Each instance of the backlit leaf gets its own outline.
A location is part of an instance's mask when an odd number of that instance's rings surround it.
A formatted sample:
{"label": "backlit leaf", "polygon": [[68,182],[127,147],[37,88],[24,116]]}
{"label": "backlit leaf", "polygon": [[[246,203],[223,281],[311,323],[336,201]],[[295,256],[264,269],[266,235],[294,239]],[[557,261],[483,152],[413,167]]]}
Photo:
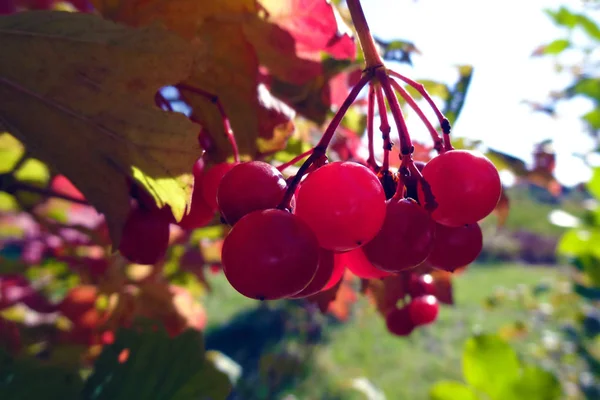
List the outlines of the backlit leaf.
{"label": "backlit leaf", "polygon": [[514,384],[520,376],[520,364],[516,353],[507,342],[494,335],[483,334],[472,337],[466,342],[463,353],[463,372],[466,382],[475,389],[485,392],[493,399],[501,399],[498,396],[506,387]]}
{"label": "backlit leaf", "polygon": [[191,72],[194,50],[182,40],[158,28],[132,29],[102,19],[92,14],[38,11],[19,13],[0,19],[0,45],[4,56],[0,68],[0,124],[22,141],[34,155],[67,177],[84,195],[87,200],[106,216],[114,246],[119,243],[122,227],[129,211],[129,195],[126,177],[134,177],[152,196],[159,206],[169,205],[178,220],[184,215],[190,195],[191,166],[200,153],[196,137],[199,128],[181,114],[163,112],[153,104],[156,91],[161,87],[187,78]]}
{"label": "backlit leaf", "polygon": [[432,385],[434,386],[430,389],[429,396],[430,400],[477,400],[479,399],[474,391],[468,386],[460,382],[448,381],[440,381]]}

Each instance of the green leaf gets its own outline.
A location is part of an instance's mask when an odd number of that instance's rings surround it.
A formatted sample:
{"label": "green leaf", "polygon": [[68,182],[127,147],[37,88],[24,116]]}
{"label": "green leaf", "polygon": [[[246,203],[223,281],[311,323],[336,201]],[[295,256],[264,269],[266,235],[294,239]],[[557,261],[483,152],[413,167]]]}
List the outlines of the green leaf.
{"label": "green leaf", "polygon": [[467,93],[472,77],[473,71],[473,67],[469,65],[458,66],[459,78],[458,82],[455,84],[445,102],[445,106],[443,111],[445,116],[447,117],[451,124],[454,124],[459,116],[465,101]]}
{"label": "green leaf", "polygon": [[597,23],[588,17],[582,14],[578,14],[578,23],[585,32],[593,39],[600,40],[600,28]]}
{"label": "green leaf", "polygon": [[583,120],[587,122],[591,128],[592,129],[596,130],[600,130],[600,108],[596,108],[582,116]]}
{"label": "green leaf", "polygon": [[0,131],[7,130],[23,143],[32,155],[67,177],[83,194],[90,203],[106,216],[114,246],[118,246],[122,229],[129,212],[129,189],[125,177],[134,177],[150,194],[159,206],[169,205],[178,221],[184,215],[191,196],[191,167],[200,154],[197,138],[199,128],[182,114],[165,112],[154,104],[155,93],[162,87],[182,81],[190,75],[194,64],[194,47],[175,35],[157,26],[136,29],[110,22],[92,14],[48,11],[28,11],[1,17],[0,22],[0,46],[3,56],[0,66]]}
{"label": "green leaf", "polygon": [[566,39],[557,39],[542,47],[544,48],[543,49],[542,53],[548,55],[555,55],[559,54],[569,47],[570,47],[570,41]]}
{"label": "green leaf", "polygon": [[508,386],[512,385],[519,379],[520,371],[520,364],[516,353],[509,344],[497,336],[488,334],[483,334],[472,337],[466,342],[463,354],[463,372],[466,382],[475,389],[486,393],[493,399],[497,399],[499,394]]}
{"label": "green leaf", "polygon": [[3,399],[41,399],[54,400],[77,399],[83,385],[81,379],[78,374],[74,371],[57,367],[52,367],[40,365],[36,360],[18,360],[13,358],[7,353],[0,349],[0,391]]}
{"label": "green leaf", "polygon": [[25,150],[22,144],[15,138],[7,132],[0,132],[0,173],[6,173],[11,172],[21,158],[24,154]]}
{"label": "green leaf", "polygon": [[582,255],[588,252],[590,245],[591,232],[587,229],[573,228],[563,234],[558,243],[557,248],[557,253],[567,257],[574,257]]}
{"label": "green leaf", "polygon": [[521,377],[511,386],[506,388],[504,392],[496,399],[501,400],[520,400],[524,399],[531,400],[557,400],[561,398],[562,394],[561,384],[555,375],[548,371],[536,366],[526,366],[523,370]]}
{"label": "green leaf", "polygon": [[430,389],[429,396],[430,400],[478,400],[476,393],[468,386],[460,382],[448,381],[439,381]]}
{"label": "green leaf", "polygon": [[587,188],[596,199],[600,200],[600,167],[596,167],[593,171],[593,175],[589,182],[587,184]]}
{"label": "green leaf", "polygon": [[563,6],[556,11],[546,10],[546,13],[551,17],[555,24],[569,28],[573,28],[577,25],[578,21],[578,14],[573,13]]}
{"label": "green leaf", "polygon": [[590,98],[596,101],[596,102],[600,102],[600,78],[582,78],[577,81],[574,86],[569,89],[569,92],[573,94],[573,95],[577,94],[585,96]]}
{"label": "green leaf", "polygon": [[[140,322],[132,329],[122,329],[118,331],[114,343],[104,348],[96,361],[92,375],[88,378],[83,393],[83,400],[115,400],[144,399],[169,400],[202,399],[220,400],[226,398],[231,388],[227,376],[220,372],[206,359],[202,334],[193,330],[188,330],[174,338],[170,338],[162,327],[156,327],[148,322]],[[128,356],[125,362],[118,361],[123,351],[128,352]]]}

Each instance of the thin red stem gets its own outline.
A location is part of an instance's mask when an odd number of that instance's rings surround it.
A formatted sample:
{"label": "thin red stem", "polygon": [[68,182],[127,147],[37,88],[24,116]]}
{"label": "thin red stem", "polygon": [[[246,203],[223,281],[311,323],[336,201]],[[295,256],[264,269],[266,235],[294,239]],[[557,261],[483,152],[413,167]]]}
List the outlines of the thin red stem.
{"label": "thin red stem", "polygon": [[394,88],[417,114],[422,121],[426,126],[434,143],[435,150],[439,153],[443,151],[444,141],[439,135],[436,129],[428,119],[412,97],[398,82],[393,79],[390,79],[390,82]]}
{"label": "thin red stem", "polygon": [[228,118],[225,112],[224,108],[222,104],[217,96],[201,89],[185,84],[179,84],[177,87],[181,90],[188,91],[205,97],[209,99],[217,108],[221,116],[225,133],[228,140],[231,146],[233,154],[234,160],[236,163],[240,161],[239,155],[239,151],[235,137]]}
{"label": "thin red stem", "polygon": [[376,96],[380,120],[380,126],[379,128],[382,134],[383,142],[384,155],[382,169],[384,172],[389,170],[389,153],[392,149],[393,145],[391,142],[390,137],[391,128],[387,116],[387,109],[382,90],[380,85],[377,85],[375,92]]}
{"label": "thin red stem", "polygon": [[346,2],[355,28],[357,32],[359,41],[366,61],[366,69],[372,69],[383,65],[383,61],[377,49],[376,45],[372,36],[361,5],[360,0],[347,0]]}
{"label": "thin red stem", "polygon": [[444,151],[452,150],[454,149],[451,143],[450,135],[451,129],[451,125],[449,121],[437,106],[423,85],[397,72],[392,70],[388,70],[388,73],[392,76],[401,80],[408,84],[418,91],[428,103],[436,115],[437,118],[443,133],[444,147]]}
{"label": "thin red stem", "polygon": [[314,152],[314,148],[312,148],[307,151],[306,151],[299,155],[293,158],[287,162],[278,166],[277,169],[281,172],[283,171],[290,166],[294,165],[295,164],[299,161],[310,155]]}
{"label": "thin red stem", "polygon": [[374,145],[374,119],[375,97],[375,90],[372,82],[369,87],[368,101],[367,122],[367,127],[368,147],[369,155],[367,163],[373,170],[377,170],[378,166],[375,158]]}
{"label": "thin red stem", "polygon": [[332,119],[325,131],[318,144],[314,147],[313,152],[300,168],[292,180],[288,187],[284,197],[277,208],[284,209],[289,208],[291,199],[301,179],[313,162],[326,155],[327,148],[333,137],[336,130],[344,116],[362,89],[371,79],[373,75],[365,73],[351,91]]}
{"label": "thin red stem", "polygon": [[401,156],[413,153],[414,149],[408,131],[398,100],[390,82],[391,80],[387,75],[385,70],[380,69],[380,70],[375,71],[376,76],[378,79],[387,99],[390,109],[393,116],[399,132],[400,150]]}
{"label": "thin red stem", "polygon": [[387,70],[390,75],[403,81],[412,87],[419,92],[428,103],[433,110],[441,126],[444,124],[444,120],[448,121],[443,114],[439,109],[431,97],[428,93],[423,85],[399,73],[392,70]]}

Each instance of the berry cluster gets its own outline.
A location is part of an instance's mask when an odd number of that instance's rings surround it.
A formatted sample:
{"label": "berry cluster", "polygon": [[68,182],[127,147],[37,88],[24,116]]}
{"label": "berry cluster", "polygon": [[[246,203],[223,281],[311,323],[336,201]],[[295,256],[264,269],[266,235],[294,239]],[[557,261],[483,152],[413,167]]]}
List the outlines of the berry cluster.
{"label": "berry cluster", "polygon": [[368,167],[355,162],[331,162],[316,168],[304,178],[286,206],[286,194],[289,190],[283,175],[274,167],[262,161],[239,163],[223,176],[216,198],[222,217],[233,227],[223,243],[222,258],[224,273],[234,288],[247,297],[265,300],[307,296],[331,287],[339,280],[345,267],[365,279],[381,278],[415,268],[425,262],[439,269],[453,271],[472,262],[482,249],[482,234],[477,221],[491,213],[500,195],[500,182],[495,168],[485,157],[469,151],[453,150],[441,154],[425,165],[422,176],[439,205],[431,212],[427,209],[424,191],[420,191],[416,198],[405,197],[408,184],[387,199],[381,178]]}
{"label": "berry cluster", "polygon": [[[226,116],[222,114],[225,131],[233,151],[233,162],[214,163],[208,168],[203,157],[193,166],[194,184],[190,210],[177,225],[186,230],[198,228],[211,222],[217,212],[231,228],[223,243],[221,258],[225,277],[238,292],[250,298],[264,300],[308,297],[332,288],[340,281],[346,269],[364,279],[378,279],[402,275],[424,264],[450,273],[473,262],[482,249],[482,233],[478,223],[494,210],[500,198],[502,187],[498,172],[490,160],[477,151],[453,149],[450,138],[451,125],[421,84],[368,59],[367,66],[314,148],[278,168],[264,161],[240,161],[234,136]],[[125,226],[120,250],[125,257],[137,263],[154,263],[165,254],[169,240],[169,225],[175,222],[170,210],[160,210],[150,201],[134,195],[138,200]],[[368,86],[367,134],[369,141],[369,156],[367,160],[354,159],[329,162],[326,152],[340,122],[361,91]],[[393,307],[386,318],[391,332],[410,332],[416,326],[432,322],[437,316],[437,300],[428,292],[418,296],[408,291],[413,299],[401,308]],[[430,160],[413,160],[414,149],[398,100],[398,93],[417,114],[430,133],[437,155]],[[441,135],[398,80],[416,89],[432,108],[438,120]],[[400,166],[396,171],[390,168],[389,155],[394,147],[390,137],[391,126],[388,120],[388,108],[392,115],[398,132]],[[376,162],[373,147],[375,109],[379,114],[384,153],[381,166]],[[305,161],[294,176],[286,178],[282,173],[287,167],[306,157]],[[187,86],[182,89],[201,95],[201,91]]]}

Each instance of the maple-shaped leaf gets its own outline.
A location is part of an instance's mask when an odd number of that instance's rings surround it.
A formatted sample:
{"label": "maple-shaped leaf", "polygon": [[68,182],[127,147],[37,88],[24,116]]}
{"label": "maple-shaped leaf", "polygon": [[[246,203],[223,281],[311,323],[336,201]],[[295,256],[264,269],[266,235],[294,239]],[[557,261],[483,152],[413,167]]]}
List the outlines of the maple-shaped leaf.
{"label": "maple-shaped leaf", "polygon": [[[3,350],[1,345],[0,348],[0,392],[2,395],[2,399],[34,399],[38,398],[53,399],[77,399],[83,386],[82,381],[78,373],[71,369],[60,367],[42,365],[36,360],[28,358],[14,358]],[[0,317],[0,328],[2,324],[2,320]],[[31,383],[36,381],[36,385]]]}
{"label": "maple-shaped leaf", "polygon": [[223,19],[235,14],[255,13],[257,9],[255,0],[228,0],[210,1],[188,0],[91,0],[98,11],[106,18],[125,23],[132,26],[144,26],[155,22],[159,22],[170,30],[190,40],[196,36],[198,30],[207,19]]}
{"label": "maple-shaped leaf", "polygon": [[129,212],[129,195],[126,177],[133,177],[148,190],[159,206],[168,204],[178,220],[184,215],[190,195],[191,166],[200,154],[196,136],[199,129],[182,114],[164,112],[153,104],[155,94],[160,87],[181,81],[189,76],[193,62],[193,48],[184,41],[160,28],[131,29],[90,14],[42,11],[15,14],[0,18],[0,47],[4,56],[0,65],[0,124],[24,142],[30,152],[68,178],[99,211],[105,214],[114,246],[118,246],[124,222]]}
{"label": "maple-shaped leaf", "polygon": [[95,362],[93,372],[86,381],[81,398],[86,400],[153,399],[176,400],[199,399],[226,399],[231,389],[227,376],[219,371],[206,357],[202,335],[196,331],[188,330],[175,338],[170,338],[164,330],[148,321],[138,320],[131,329],[121,329],[117,332],[114,343],[105,347]]}
{"label": "maple-shaped leaf", "polygon": [[319,75],[322,71],[321,60],[321,52],[325,52],[338,59],[353,59],[356,55],[356,45],[350,31],[338,14],[334,6],[328,0],[259,0],[263,11],[255,18],[249,18],[244,23],[244,31],[248,39],[256,49],[261,63],[268,69],[271,74],[284,81],[295,84],[302,84]]}

